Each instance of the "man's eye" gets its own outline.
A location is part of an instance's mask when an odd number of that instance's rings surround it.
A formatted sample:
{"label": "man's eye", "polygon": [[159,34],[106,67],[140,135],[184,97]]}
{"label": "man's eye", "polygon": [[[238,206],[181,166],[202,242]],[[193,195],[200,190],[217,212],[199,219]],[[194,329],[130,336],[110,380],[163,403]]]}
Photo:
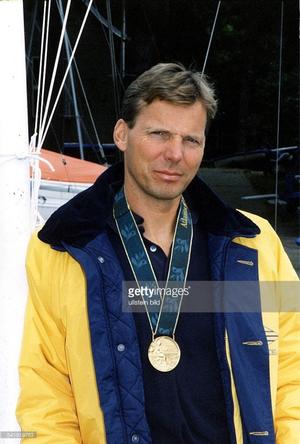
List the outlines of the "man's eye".
{"label": "man's eye", "polygon": [[202,144],[198,140],[191,137],[188,137],[184,139],[185,141],[186,142],[192,145],[197,146],[201,146]]}
{"label": "man's eye", "polygon": [[169,138],[169,134],[168,132],[156,130],[157,131],[152,131],[151,134],[152,135],[161,139],[166,140]]}
{"label": "man's eye", "polygon": [[162,136],[164,136],[166,133],[162,131],[152,131],[151,135],[152,134]]}

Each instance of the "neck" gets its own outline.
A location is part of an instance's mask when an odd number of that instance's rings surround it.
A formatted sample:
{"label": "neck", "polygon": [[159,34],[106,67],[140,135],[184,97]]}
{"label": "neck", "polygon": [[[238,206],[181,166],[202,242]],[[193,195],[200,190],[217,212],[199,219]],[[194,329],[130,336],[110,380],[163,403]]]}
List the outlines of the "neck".
{"label": "neck", "polygon": [[164,200],[156,199],[151,196],[145,195],[141,196],[132,190],[126,188],[126,183],[125,186],[125,194],[131,210],[140,216],[144,219],[144,237],[155,243],[161,247],[168,257],[173,238],[175,229],[178,208],[181,196],[171,200]]}

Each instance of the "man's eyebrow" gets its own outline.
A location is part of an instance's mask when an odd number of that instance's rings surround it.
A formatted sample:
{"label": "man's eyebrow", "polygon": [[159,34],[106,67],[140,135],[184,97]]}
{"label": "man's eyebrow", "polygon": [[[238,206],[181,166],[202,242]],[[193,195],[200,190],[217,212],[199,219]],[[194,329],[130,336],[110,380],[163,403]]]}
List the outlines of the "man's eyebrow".
{"label": "man's eyebrow", "polygon": [[205,140],[205,136],[201,134],[202,135],[198,134],[199,135],[193,134],[186,134],[181,136],[184,138],[191,138],[196,140],[200,142],[203,142]]}
{"label": "man's eyebrow", "polygon": [[153,131],[151,130],[160,131],[169,132],[170,134],[170,131],[164,128],[159,125],[151,125],[153,126],[145,127],[144,130],[147,131]]}
{"label": "man's eyebrow", "polygon": [[172,134],[176,135],[176,134],[180,135],[183,139],[190,138],[197,140],[200,144],[201,143],[205,141],[205,135],[203,134],[182,134],[175,132],[173,132],[159,125],[160,124],[157,125],[153,124],[155,125],[145,127],[144,130],[144,131],[148,132],[155,131],[160,131],[165,133]]}

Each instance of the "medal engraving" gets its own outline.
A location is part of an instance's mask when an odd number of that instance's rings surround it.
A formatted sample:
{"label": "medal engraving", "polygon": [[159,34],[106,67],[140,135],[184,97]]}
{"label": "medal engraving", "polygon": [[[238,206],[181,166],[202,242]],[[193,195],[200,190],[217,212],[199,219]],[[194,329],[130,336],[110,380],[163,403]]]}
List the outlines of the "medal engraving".
{"label": "medal engraving", "polygon": [[173,370],[179,363],[181,354],[180,349],[178,345],[175,340],[170,337],[166,336],[159,336],[152,341],[149,347],[148,352],[148,356],[149,360],[153,367],[159,371],[163,372],[167,372]]}

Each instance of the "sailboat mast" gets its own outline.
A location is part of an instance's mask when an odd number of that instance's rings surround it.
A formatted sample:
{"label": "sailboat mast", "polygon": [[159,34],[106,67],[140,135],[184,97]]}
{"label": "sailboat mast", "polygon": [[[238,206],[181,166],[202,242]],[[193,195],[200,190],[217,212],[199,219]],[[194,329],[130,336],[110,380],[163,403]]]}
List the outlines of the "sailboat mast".
{"label": "sailboat mast", "polygon": [[1,62],[0,81],[0,198],[1,205],[0,216],[0,243],[1,247],[0,262],[0,397],[0,420],[1,442],[6,443],[15,442],[9,432],[15,433],[19,430],[15,417],[16,403],[19,389],[17,369],[22,331],[27,288],[24,266],[26,249],[30,233],[30,186],[28,154],[28,130],[25,51],[23,5],[23,0],[0,0],[0,58]]}

